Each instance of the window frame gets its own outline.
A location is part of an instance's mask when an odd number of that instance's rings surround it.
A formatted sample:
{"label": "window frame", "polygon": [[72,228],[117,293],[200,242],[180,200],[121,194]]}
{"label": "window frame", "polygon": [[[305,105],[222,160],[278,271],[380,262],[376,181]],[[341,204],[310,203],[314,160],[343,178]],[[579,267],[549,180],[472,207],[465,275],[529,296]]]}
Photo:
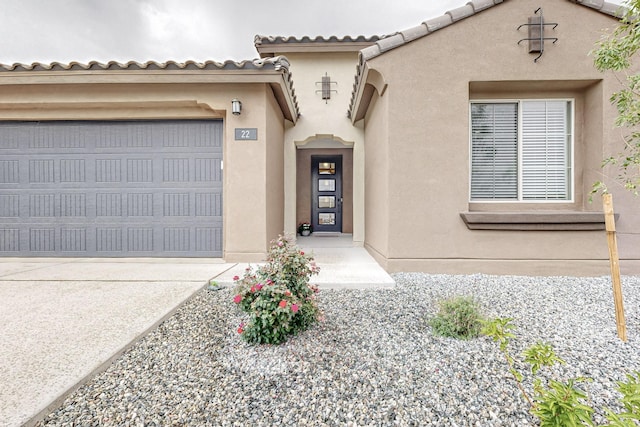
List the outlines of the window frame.
{"label": "window frame", "polygon": [[[546,98],[525,98],[475,99],[469,100],[468,116],[469,130],[469,148],[468,201],[471,205],[472,203],[485,204],[566,204],[575,202],[576,169],[575,168],[575,116],[576,102],[575,98],[568,97],[552,98],[544,97]],[[569,197],[565,199],[523,199],[523,152],[522,148],[523,128],[523,117],[522,110],[523,103],[529,101],[560,101],[568,103],[568,118],[570,126],[568,130],[570,134],[569,143],[569,176],[570,182],[568,186]],[[472,104],[517,104],[517,180],[517,198],[513,199],[472,199],[473,145]]]}

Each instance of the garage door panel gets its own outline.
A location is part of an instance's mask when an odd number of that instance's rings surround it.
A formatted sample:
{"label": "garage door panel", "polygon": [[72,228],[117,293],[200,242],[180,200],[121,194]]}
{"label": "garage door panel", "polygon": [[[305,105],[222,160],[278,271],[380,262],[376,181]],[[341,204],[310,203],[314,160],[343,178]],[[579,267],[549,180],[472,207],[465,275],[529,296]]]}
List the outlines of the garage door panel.
{"label": "garage door panel", "polygon": [[4,159],[0,161],[0,184],[16,184],[20,182],[19,167],[19,161],[16,159]]}
{"label": "garage door panel", "polygon": [[0,194],[0,218],[14,218],[19,216],[19,194],[10,194]]}
{"label": "garage door panel", "polygon": [[19,252],[20,248],[20,229],[16,228],[5,227],[4,229],[0,229],[0,252],[5,253],[15,253]]}
{"label": "garage door panel", "polygon": [[222,121],[165,121],[161,122],[90,122],[0,123],[0,256],[200,256],[213,257],[222,255]]}

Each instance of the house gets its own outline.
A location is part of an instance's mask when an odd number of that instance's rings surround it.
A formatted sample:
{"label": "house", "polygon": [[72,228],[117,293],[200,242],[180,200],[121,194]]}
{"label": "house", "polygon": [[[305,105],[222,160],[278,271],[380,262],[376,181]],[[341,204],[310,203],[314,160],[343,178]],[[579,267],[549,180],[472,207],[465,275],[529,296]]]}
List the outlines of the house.
{"label": "house", "polygon": [[[621,130],[613,128],[616,112],[607,99],[620,85],[614,76],[596,72],[588,54],[605,29],[616,26],[619,6],[600,0],[477,0],[389,37],[299,38],[257,36],[254,42],[261,59],[242,62],[17,64],[0,66],[0,256],[150,256],[221,257],[230,262],[262,260],[270,240],[282,232],[295,233],[299,223],[311,221],[315,232],[352,234],[354,245],[363,245],[387,271],[420,271],[450,273],[553,274],[607,274],[608,256],[601,203],[588,201],[592,183],[601,178],[600,160],[621,149]],[[624,191],[614,191],[622,272],[640,274],[640,201]]]}

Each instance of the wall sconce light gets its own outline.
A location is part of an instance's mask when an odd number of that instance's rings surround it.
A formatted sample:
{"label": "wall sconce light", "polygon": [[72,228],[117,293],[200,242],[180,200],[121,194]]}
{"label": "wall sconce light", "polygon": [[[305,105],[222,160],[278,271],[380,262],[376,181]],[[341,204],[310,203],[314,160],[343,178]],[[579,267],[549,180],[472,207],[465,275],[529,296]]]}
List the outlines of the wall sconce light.
{"label": "wall sconce light", "polygon": [[240,115],[241,113],[242,107],[242,103],[237,98],[233,98],[231,102],[232,108],[232,114],[235,115]]}
{"label": "wall sconce light", "polygon": [[330,89],[332,84],[337,85],[337,82],[331,80],[326,72],[324,77],[323,75],[321,82],[316,82],[316,85],[321,83],[321,90],[316,90],[316,93],[322,93],[322,99],[326,101],[324,102],[328,104],[328,100],[331,99],[331,92],[337,92],[337,90]]}
{"label": "wall sconce light", "polygon": [[528,37],[518,41],[518,45],[523,41],[529,41],[529,53],[539,53],[538,55],[534,60],[535,63],[540,59],[544,51],[544,40],[550,40],[555,44],[558,40],[558,38],[552,37],[544,37],[544,31],[547,26],[552,26],[553,30],[559,25],[556,23],[545,23],[541,6],[540,8],[536,9],[533,17],[529,17],[528,23],[518,26],[517,30],[523,27],[528,27]]}

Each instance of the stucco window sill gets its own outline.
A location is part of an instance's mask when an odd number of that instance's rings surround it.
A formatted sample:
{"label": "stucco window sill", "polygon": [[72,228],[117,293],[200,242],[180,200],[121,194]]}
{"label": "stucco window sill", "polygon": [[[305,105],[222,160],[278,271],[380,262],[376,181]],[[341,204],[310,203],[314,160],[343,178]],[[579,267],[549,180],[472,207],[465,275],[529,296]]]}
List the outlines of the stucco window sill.
{"label": "stucco window sill", "polygon": [[600,212],[586,212],[564,211],[542,212],[461,212],[460,215],[468,228],[472,230],[512,230],[553,231],[568,231],[605,230],[604,214]]}

